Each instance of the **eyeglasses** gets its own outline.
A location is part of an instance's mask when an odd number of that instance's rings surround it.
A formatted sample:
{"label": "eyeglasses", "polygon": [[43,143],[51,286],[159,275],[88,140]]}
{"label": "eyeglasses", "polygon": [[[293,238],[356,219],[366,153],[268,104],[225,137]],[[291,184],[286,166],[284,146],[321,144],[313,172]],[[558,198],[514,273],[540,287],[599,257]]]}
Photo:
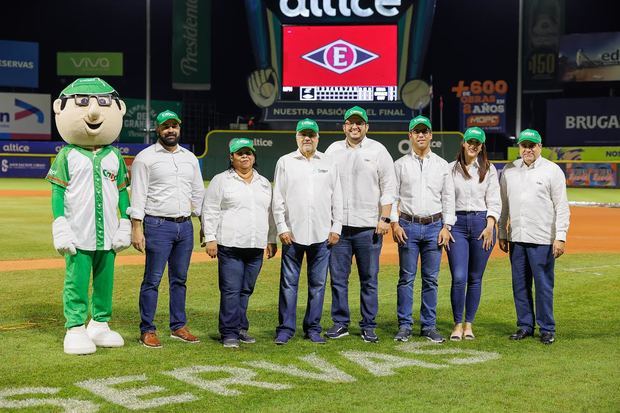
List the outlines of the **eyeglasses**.
{"label": "eyeglasses", "polygon": [[88,106],[90,102],[90,98],[95,98],[100,106],[111,106],[113,100],[116,100],[117,98],[111,95],[107,94],[108,95],[74,95],[73,97],[76,105],[83,107]]}
{"label": "eyeglasses", "polygon": [[345,125],[350,127],[351,126],[359,126],[359,127],[367,125],[366,124],[366,122],[362,120],[358,121],[351,121],[347,120],[346,122],[345,120]]}
{"label": "eyeglasses", "polygon": [[430,131],[427,127],[426,129],[421,129],[417,130],[415,129],[410,132],[414,134],[415,135],[419,134],[423,134],[425,135],[430,133]]}

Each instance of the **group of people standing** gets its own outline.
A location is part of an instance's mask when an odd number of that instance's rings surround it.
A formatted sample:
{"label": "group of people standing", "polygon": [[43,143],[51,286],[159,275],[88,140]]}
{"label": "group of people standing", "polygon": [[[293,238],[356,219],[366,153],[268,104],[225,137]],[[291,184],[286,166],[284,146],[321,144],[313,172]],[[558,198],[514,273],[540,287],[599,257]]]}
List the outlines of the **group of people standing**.
{"label": "group of people standing", "polygon": [[[563,253],[569,219],[564,176],[559,166],[541,157],[542,140],[536,130],[523,130],[518,140],[521,159],[507,165],[500,178],[487,156],[484,130],[474,127],[467,130],[456,160],[450,164],[431,151],[432,125],[428,118],[419,115],[409,122],[408,134],[413,151],[394,162],[384,145],[366,136],[370,127],[366,111],[357,105],[345,112],[343,127],[345,139],[332,143],[324,153],[317,150],[320,129],[313,119],[299,120],[296,129],[297,149],[278,159],[273,185],[257,172],[257,154],[251,138],[235,138],[229,143],[230,168],[214,177],[205,192],[196,156],[179,145],[181,119],[169,110],[158,115],[158,141],[135,157],[132,167],[132,242],[135,248],[146,253],[146,265],[140,293],[141,341],[146,347],[162,347],[153,321],[157,304],[158,288],[167,262],[170,282],[170,336],[193,344],[200,340],[188,331],[185,312],[186,280],[193,244],[192,215],[200,217],[206,254],[217,259],[220,296],[219,330],[224,347],[238,347],[240,343],[256,342],[249,334],[248,304],[265,256],[272,258],[277,252],[277,237],[282,244],[278,313],[275,343],[283,346],[295,335],[298,287],[303,259],[307,260],[308,300],[302,326],[305,339],[318,344],[349,335],[350,319],[348,285],[354,256],[360,283],[360,335],[365,342],[377,342],[378,274],[383,237],[390,231],[398,245],[400,269],[397,290],[398,330],[393,340],[408,341],[413,331],[413,287],[419,260],[421,277],[420,335],[438,344],[445,341],[436,324],[437,291],[442,249],[446,249],[452,276],[451,300],[454,322],[450,340],[475,339],[473,325],[480,300],[482,279],[498,230],[500,248],[510,254],[518,330],[509,338],[519,340],[532,335],[537,322],[542,343],[551,344],[555,338],[553,303],[554,260]],[[323,334],[321,320],[328,272],[331,286],[331,326]],[[535,284],[535,301],[532,292],[532,279]]]}

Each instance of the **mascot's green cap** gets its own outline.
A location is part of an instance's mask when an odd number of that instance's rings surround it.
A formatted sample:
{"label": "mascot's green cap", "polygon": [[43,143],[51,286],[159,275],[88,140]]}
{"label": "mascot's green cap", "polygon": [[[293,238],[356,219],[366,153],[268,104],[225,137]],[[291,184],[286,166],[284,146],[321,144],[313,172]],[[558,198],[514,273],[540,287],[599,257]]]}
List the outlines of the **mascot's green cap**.
{"label": "mascot's green cap", "polygon": [[60,92],[60,97],[64,96],[79,95],[92,95],[107,94],[118,93],[106,82],[99,78],[78,78],[64,89]]}

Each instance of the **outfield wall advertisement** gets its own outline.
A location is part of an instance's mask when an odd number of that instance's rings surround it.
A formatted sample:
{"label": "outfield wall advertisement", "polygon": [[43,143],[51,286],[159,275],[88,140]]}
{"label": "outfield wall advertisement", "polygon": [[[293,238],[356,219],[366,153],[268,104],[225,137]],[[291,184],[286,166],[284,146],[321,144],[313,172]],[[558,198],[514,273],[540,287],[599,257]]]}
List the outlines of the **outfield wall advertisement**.
{"label": "outfield wall advertisement", "polygon": [[44,157],[14,157],[0,156],[0,178],[40,178],[45,176],[50,167],[50,158]]}
{"label": "outfield wall advertisement", "polygon": [[618,186],[617,173],[618,164],[586,163],[567,163],[565,172],[566,176],[567,185],[574,187],[603,187],[614,188]]}
{"label": "outfield wall advertisement", "polygon": [[51,140],[51,124],[50,120],[51,106],[51,96],[47,94],[0,93],[0,140]]}
{"label": "outfield wall advertisement", "polygon": [[[228,145],[231,139],[237,137],[247,137],[253,139],[256,150],[259,173],[272,181],[276,163],[280,157],[297,149],[294,131],[212,131],[206,136],[205,151],[202,155],[197,154],[202,164],[202,172],[204,179],[210,179],[215,175],[227,169],[229,165],[229,156]],[[384,144],[392,157],[394,161],[411,152],[411,146],[406,132],[379,132],[373,133],[369,132],[368,136]],[[454,160],[462,142],[462,135],[458,132],[435,132],[431,144],[433,152],[449,161]],[[343,131],[326,131],[320,133],[320,138],[318,150],[324,152],[331,143],[344,139]]]}
{"label": "outfield wall advertisement", "polygon": [[[145,100],[141,99],[124,98],[127,109],[123,119],[123,127],[120,134],[120,140],[123,142],[144,142],[146,123],[146,105]],[[182,117],[182,103],[178,101],[151,100],[150,115],[150,123],[151,127],[155,128],[157,114],[167,109],[174,111]]]}
{"label": "outfield wall advertisement", "polygon": [[[555,161],[591,161],[616,162],[620,161],[620,146],[607,146],[603,147],[543,147],[542,150],[541,155],[546,158]],[[519,147],[510,147],[508,150],[507,160],[516,160],[519,156]]]}
{"label": "outfield wall advertisement", "polygon": [[545,145],[554,146],[617,146],[620,139],[620,97],[602,97],[600,98],[561,99],[547,100],[547,115],[546,136],[543,137]]}

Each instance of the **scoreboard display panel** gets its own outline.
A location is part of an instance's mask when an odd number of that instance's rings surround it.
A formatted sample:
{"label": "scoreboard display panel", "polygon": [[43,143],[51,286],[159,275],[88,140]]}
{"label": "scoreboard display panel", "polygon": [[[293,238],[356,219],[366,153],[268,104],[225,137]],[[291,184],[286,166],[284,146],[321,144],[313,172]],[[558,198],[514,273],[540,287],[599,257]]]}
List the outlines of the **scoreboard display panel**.
{"label": "scoreboard display panel", "polygon": [[282,30],[282,78],[281,101],[328,101],[393,102],[398,100],[397,57],[397,25],[306,26],[300,25],[283,25]]}

